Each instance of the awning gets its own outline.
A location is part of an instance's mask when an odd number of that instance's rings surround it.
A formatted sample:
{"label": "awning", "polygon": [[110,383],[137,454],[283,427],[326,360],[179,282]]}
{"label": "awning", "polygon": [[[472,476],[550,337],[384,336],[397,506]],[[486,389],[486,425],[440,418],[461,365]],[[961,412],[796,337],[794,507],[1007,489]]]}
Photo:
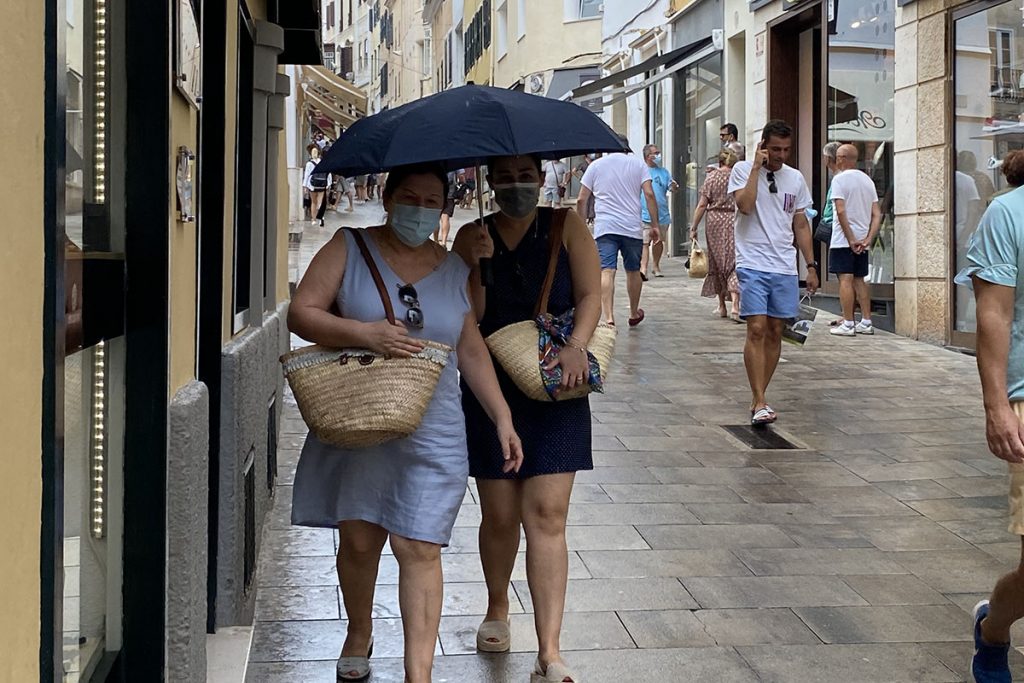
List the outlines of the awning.
{"label": "awning", "polygon": [[573,90],[573,101],[578,101],[585,96],[593,94],[603,90],[607,87],[621,84],[627,79],[653,70],[667,64],[671,64],[685,57],[691,52],[712,41],[709,37],[683,47],[650,58],[641,63],[579,87]]}
{"label": "awning", "polygon": [[345,126],[348,126],[366,115],[367,105],[367,98],[364,92],[359,88],[322,67],[305,66],[299,68],[299,81],[306,96],[315,101],[315,107],[330,110],[330,117]]}
{"label": "awning", "polygon": [[[718,52],[710,37],[661,56],[657,60],[671,55],[670,59],[661,63],[666,64],[665,68],[640,83],[603,88],[623,83],[626,78],[651,70],[651,60],[580,87],[573,91],[571,100],[578,104],[588,102],[587,107],[591,109],[600,109],[612,105],[646,89],[680,70],[704,59]],[[613,96],[613,99],[597,103],[591,101]],[[606,84],[595,91],[594,86],[602,83]]]}

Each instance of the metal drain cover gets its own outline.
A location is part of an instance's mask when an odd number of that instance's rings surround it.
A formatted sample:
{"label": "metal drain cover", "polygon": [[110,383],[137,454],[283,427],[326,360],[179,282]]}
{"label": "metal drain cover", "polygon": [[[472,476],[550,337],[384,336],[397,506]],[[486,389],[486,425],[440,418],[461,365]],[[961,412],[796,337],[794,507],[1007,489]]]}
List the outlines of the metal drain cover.
{"label": "metal drain cover", "polygon": [[725,430],[752,449],[800,449],[800,447],[794,444],[768,426],[755,427],[751,425],[721,425]]}

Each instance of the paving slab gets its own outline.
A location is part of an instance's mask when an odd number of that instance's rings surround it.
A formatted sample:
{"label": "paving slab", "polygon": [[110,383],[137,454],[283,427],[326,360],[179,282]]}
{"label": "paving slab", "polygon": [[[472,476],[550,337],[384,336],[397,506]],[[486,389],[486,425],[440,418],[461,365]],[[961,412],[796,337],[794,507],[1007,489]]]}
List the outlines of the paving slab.
{"label": "paving slab", "polygon": [[727,646],[747,646],[769,644],[821,644],[820,640],[792,610],[784,608],[766,609],[724,609],[702,610],[693,613],[718,645]]}
{"label": "paving slab", "polygon": [[877,643],[882,642],[905,643],[940,642],[970,640],[972,636],[970,630],[965,628],[962,610],[953,605],[893,605],[889,606],[849,607],[806,607],[794,608],[794,612],[826,643],[833,644]]}
{"label": "paving slab", "polygon": [[736,648],[738,652],[757,674],[759,680],[766,683],[808,681],[842,681],[846,683],[876,683],[880,681],[907,683],[926,681],[933,683],[944,683],[964,680],[940,661],[917,645],[898,645],[873,644],[867,645],[768,645]]}
{"label": "paving slab", "polygon": [[682,579],[683,584],[702,608],[766,608],[777,607],[867,605],[866,601],[847,584],[837,577],[800,576],[780,577],[694,577]]}

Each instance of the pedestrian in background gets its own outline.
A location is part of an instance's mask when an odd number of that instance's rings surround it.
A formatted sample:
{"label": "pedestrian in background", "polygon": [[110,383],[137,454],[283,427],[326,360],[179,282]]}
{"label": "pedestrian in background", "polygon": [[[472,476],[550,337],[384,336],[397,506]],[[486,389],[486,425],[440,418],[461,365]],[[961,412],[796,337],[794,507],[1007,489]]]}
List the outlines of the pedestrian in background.
{"label": "pedestrian in background", "polygon": [[567,166],[562,160],[551,160],[543,162],[544,176],[543,192],[544,192],[544,202],[554,208],[560,208],[569,180],[569,171]]}
{"label": "pedestrian in background", "polygon": [[813,294],[819,286],[818,264],[814,259],[810,228],[804,210],[811,205],[810,191],[802,174],[786,164],[792,149],[793,129],[782,120],[771,120],[765,126],[753,160],[738,162],[734,167],[727,187],[737,206],[735,234],[737,274],[740,288],[740,317],[748,322],[744,359],[752,395],[751,423],[756,426],[776,422],[778,415],[767,402],[766,392],[781,355],[782,332],[786,321],[797,318],[799,310],[799,275],[797,267],[797,249],[801,252],[807,264],[807,292]]}
{"label": "pedestrian in background", "polygon": [[324,226],[323,214],[322,210],[326,201],[326,193],[331,185],[332,178],[330,173],[315,171],[321,157],[321,150],[315,143],[306,147],[309,155],[304,171],[303,187],[310,192],[310,213],[313,218],[311,222],[315,224],[319,222],[320,226]]}
{"label": "pedestrian in background", "polygon": [[967,253],[968,266],[955,278],[958,284],[973,287],[977,313],[977,361],[983,392],[988,447],[995,456],[1009,463],[1010,483],[1010,533],[1021,536],[1021,559],[1017,568],[998,581],[989,599],[979,602],[974,609],[974,652],[972,672],[977,683],[1008,683],[1012,680],[1008,662],[1011,626],[1024,616],[1024,150],[1015,150],[1005,157],[1002,170],[1013,190],[993,199],[970,240]]}
{"label": "pedestrian in background", "polygon": [[723,147],[730,143],[738,141],[739,134],[738,127],[732,123],[727,123],[720,127],[720,142]]}
{"label": "pedestrian in background", "polygon": [[[591,193],[585,205],[581,207],[577,198],[576,210],[585,220],[587,225],[592,229],[595,218],[595,199]],[[591,153],[584,156],[573,172],[576,177],[581,180],[590,164],[601,155],[595,153]]]}
{"label": "pedestrian in background", "polygon": [[[508,589],[520,542],[520,525],[525,530],[527,579],[532,597],[539,652],[531,681],[577,682],[581,679],[565,665],[561,656],[560,641],[568,574],[568,555],[565,534],[568,509],[576,471],[593,469],[590,403],[588,397],[551,402],[536,401],[523,394],[500,365],[496,364],[500,385],[511,408],[514,424],[523,441],[524,465],[517,473],[504,470],[493,461],[500,443],[493,427],[486,422],[475,388],[464,386],[463,401],[468,433],[470,474],[476,478],[482,512],[479,545],[488,592],[488,610],[476,636],[479,651],[506,652],[511,648]],[[589,230],[574,211],[536,207],[543,178],[540,160],[532,156],[497,157],[488,164],[488,179],[501,212],[484,217],[485,229],[473,223],[459,231],[453,249],[471,265],[470,287],[482,334],[487,336],[510,324],[532,320],[552,256],[549,238],[555,220],[565,221],[547,311],[559,317],[574,309],[572,336],[558,354],[564,386],[575,387],[585,383],[589,370],[586,348],[601,316],[601,274],[597,250]],[[479,257],[492,255],[493,286],[481,287]]]}
{"label": "pedestrian in background", "polygon": [[[859,152],[853,144],[838,146],[835,165],[837,172],[828,191],[833,207],[832,236],[829,255],[829,272],[836,274],[839,280],[843,322],[829,330],[835,336],[873,335],[874,331],[871,319],[870,289],[865,279],[869,274],[871,246],[880,229],[881,213],[875,184],[868,175],[856,168]],[[859,304],[862,316],[860,322],[854,322],[854,302]]]}
{"label": "pedestrian in background", "polygon": [[347,619],[347,634],[336,668],[338,681],[364,680],[369,674],[373,643],[374,590],[383,545],[388,541],[399,565],[399,599],[405,643],[405,681],[415,683],[429,682],[438,633],[443,591],[440,551],[448,542],[465,493],[468,470],[465,421],[461,413],[459,375],[482,404],[478,416],[497,425],[491,435],[500,461],[495,469],[515,471],[522,463],[522,450],[467,294],[468,268],[462,260],[429,241],[447,194],[445,173],[431,166],[393,169],[384,190],[387,224],[358,231],[373,259],[385,277],[395,311],[406,310],[405,320],[394,325],[383,319],[382,299],[353,232],[341,229],[313,258],[293,297],[287,321],[290,331],[309,341],[334,348],[362,348],[397,357],[407,357],[422,350],[424,338],[456,347],[418,429],[409,437],[368,448],[345,450],[326,444],[312,434],[307,437],[296,470],[292,506],[292,524],[340,530],[337,570]]}
{"label": "pedestrian in background", "polygon": [[[644,161],[648,166],[658,210],[658,221],[662,236],[666,235],[670,227],[671,217],[668,201],[668,193],[676,190],[678,185],[669,171],[662,166],[662,154],[657,145],[649,144],[643,148]],[[641,277],[645,283],[648,279],[648,267],[653,255],[653,267],[650,273],[655,277],[662,277],[660,261],[664,251],[664,240],[660,239],[652,242],[651,234],[652,222],[645,196],[640,194],[641,216],[644,226],[643,241],[643,252],[641,262]]]}
{"label": "pedestrian in background", "polygon": [[433,240],[446,248],[450,232],[451,224],[451,218],[454,214],[458,198],[458,189],[460,172],[452,171],[447,174],[447,196],[440,216],[438,225],[433,234]]}
{"label": "pedestrian in background", "polygon": [[[707,175],[701,190],[699,202],[694,213],[690,235],[692,241],[697,241],[700,221],[706,219],[705,228],[708,262],[708,274],[704,280],[701,295],[705,297],[718,298],[719,304],[716,310],[719,317],[724,318],[728,316],[739,323],[740,300],[739,285],[736,273],[735,230],[736,205],[728,189],[732,169],[738,160],[735,153],[727,146],[718,156],[719,167]],[[727,297],[731,302],[731,312],[727,312],[726,303]]]}
{"label": "pedestrian in background", "polygon": [[[601,257],[602,281],[602,307],[604,319],[609,325],[614,325],[614,298],[615,282],[620,252],[626,274],[630,311],[629,326],[634,328],[644,320],[645,314],[640,305],[643,282],[640,271],[643,246],[643,227],[638,196],[642,191],[651,218],[650,239],[656,241],[661,239],[657,204],[648,167],[643,161],[630,153],[621,152],[608,154],[592,162],[583,177],[576,211],[582,211],[592,195],[595,199],[594,234]],[[621,135],[622,145],[628,149],[628,139]]]}

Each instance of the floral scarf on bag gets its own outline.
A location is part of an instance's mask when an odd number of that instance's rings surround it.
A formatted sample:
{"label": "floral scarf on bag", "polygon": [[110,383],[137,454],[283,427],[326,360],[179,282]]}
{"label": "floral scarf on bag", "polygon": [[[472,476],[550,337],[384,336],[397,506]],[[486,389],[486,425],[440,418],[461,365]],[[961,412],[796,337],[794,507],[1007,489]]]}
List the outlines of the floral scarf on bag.
{"label": "floral scarf on bag", "polygon": [[[539,316],[536,320],[539,330],[538,341],[539,361],[543,383],[548,394],[555,400],[562,381],[562,369],[560,365],[550,370],[546,369],[547,365],[556,358],[572,334],[574,326],[574,308],[557,317],[548,314]],[[598,362],[592,353],[588,351],[589,371],[588,382],[592,391],[603,393],[603,383]]]}

